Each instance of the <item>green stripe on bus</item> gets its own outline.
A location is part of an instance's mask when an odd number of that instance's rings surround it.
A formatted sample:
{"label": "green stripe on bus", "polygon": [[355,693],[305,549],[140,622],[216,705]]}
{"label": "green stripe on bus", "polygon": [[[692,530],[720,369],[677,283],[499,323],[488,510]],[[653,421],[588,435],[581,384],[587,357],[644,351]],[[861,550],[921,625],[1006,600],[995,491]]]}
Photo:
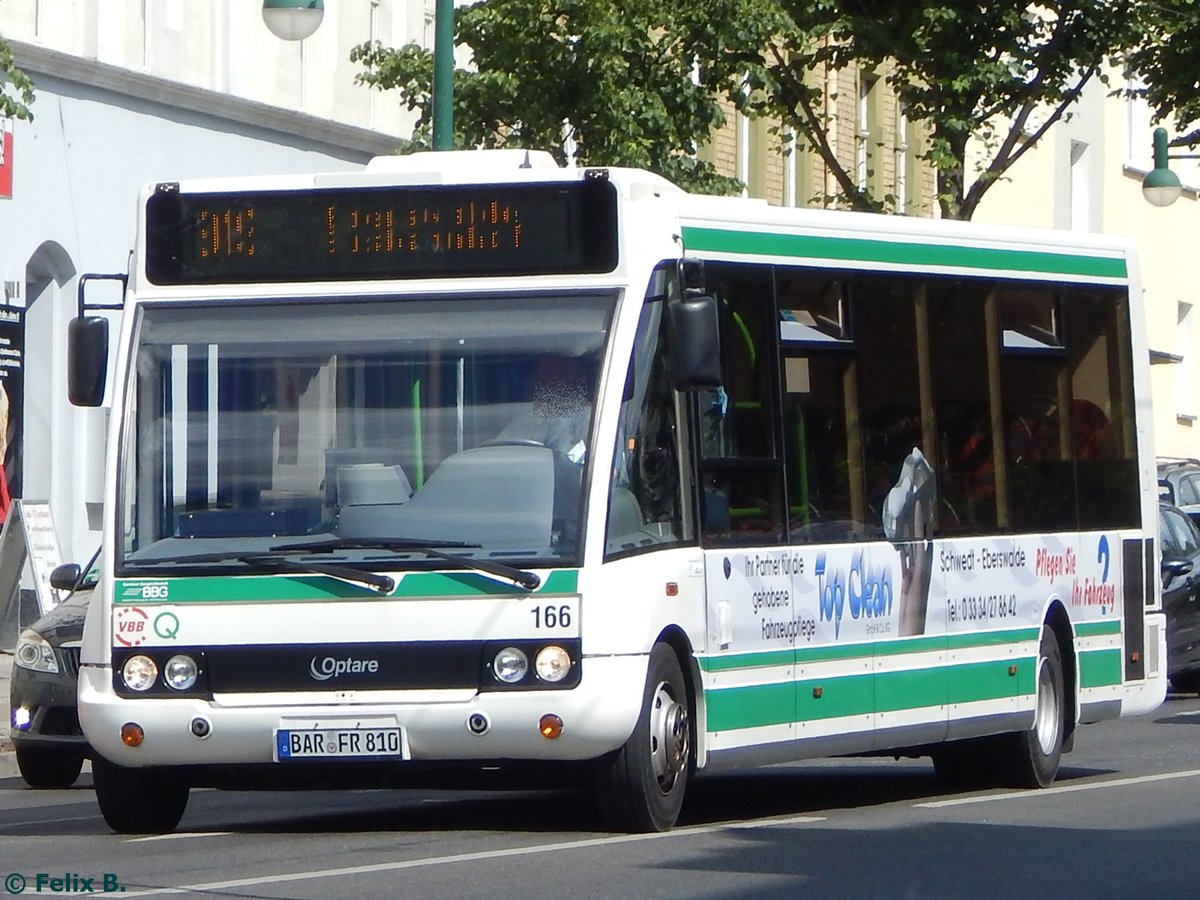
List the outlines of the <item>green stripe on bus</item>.
{"label": "green stripe on bus", "polygon": [[861,263],[882,263],[924,268],[943,267],[967,270],[1008,271],[1126,280],[1128,273],[1126,259],[1024,250],[972,247],[854,238],[785,234],[685,226],[683,230],[683,242],[688,253],[707,251],[743,255],[785,257]]}
{"label": "green stripe on bus", "polygon": [[1075,632],[1078,637],[1088,637],[1119,634],[1121,630],[1121,621],[1115,619],[1110,621],[1077,623],[1075,626]]}
{"label": "green stripe on bus", "polygon": [[[1018,660],[1004,660],[877,674],[860,674],[706,691],[707,729],[714,732],[863,715],[879,712],[892,712],[1025,696],[1033,694],[1034,659],[1026,658]],[[1015,664],[1018,672],[1012,674],[1009,667]]]}
{"label": "green stripe on bus", "polygon": [[1120,649],[1109,649],[1083,652],[1079,653],[1079,680],[1081,688],[1090,688],[1120,685],[1123,681],[1122,656]]}
{"label": "green stripe on bus", "polygon": [[928,652],[952,651],[1038,640],[1041,628],[1030,627],[998,631],[978,632],[945,636],[920,636],[870,643],[866,642],[823,647],[760,651],[720,656],[703,656],[697,658],[701,671],[716,672],[784,665],[801,664]]}
{"label": "green stripe on bus", "polygon": [[[319,575],[230,576],[116,579],[113,599],[118,603],[137,604],[152,602],[173,603],[234,601],[239,602],[280,602],[466,596],[529,595],[524,590],[473,572],[432,573],[414,572],[401,576],[393,594],[384,597],[370,588]],[[557,570],[549,573],[534,594],[576,593],[578,582],[578,570]],[[150,584],[156,589],[148,594],[145,589]]]}

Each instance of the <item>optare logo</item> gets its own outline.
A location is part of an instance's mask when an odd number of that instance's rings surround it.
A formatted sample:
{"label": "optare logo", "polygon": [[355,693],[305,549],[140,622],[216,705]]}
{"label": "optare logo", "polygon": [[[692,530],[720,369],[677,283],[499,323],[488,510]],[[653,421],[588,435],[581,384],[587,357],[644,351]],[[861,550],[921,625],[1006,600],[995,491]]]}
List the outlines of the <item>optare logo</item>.
{"label": "optare logo", "polygon": [[379,661],[374,659],[356,659],[348,657],[341,659],[328,656],[322,659],[314,657],[310,664],[310,676],[319,681],[325,681],[349,674],[377,674],[379,670]]}

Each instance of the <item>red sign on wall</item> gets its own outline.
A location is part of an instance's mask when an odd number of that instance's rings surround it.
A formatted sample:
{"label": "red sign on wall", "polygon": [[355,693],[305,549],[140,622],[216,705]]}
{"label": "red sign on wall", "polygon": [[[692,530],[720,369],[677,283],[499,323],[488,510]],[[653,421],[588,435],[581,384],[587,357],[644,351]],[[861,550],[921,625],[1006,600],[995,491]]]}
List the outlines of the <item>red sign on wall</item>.
{"label": "red sign on wall", "polygon": [[8,199],[12,197],[13,181],[13,132],[11,119],[0,119],[0,198]]}

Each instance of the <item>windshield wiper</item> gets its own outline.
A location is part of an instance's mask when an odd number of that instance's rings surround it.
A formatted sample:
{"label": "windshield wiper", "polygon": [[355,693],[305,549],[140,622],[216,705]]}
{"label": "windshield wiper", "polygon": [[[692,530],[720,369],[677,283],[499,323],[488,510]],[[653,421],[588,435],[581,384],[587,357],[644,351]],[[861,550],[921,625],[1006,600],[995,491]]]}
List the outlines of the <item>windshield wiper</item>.
{"label": "windshield wiper", "polygon": [[541,585],[541,578],[535,573],[501,563],[453,555],[443,552],[443,548],[476,548],[481,545],[454,541],[423,541],[408,539],[345,538],[324,540],[308,543],[298,543],[275,546],[270,550],[281,552],[306,552],[317,553],[356,549],[370,550],[375,549],[397,552],[415,551],[467,570],[472,570],[510,582],[528,591],[532,591]]}
{"label": "windshield wiper", "polygon": [[145,567],[166,563],[213,563],[227,561],[235,561],[247,564],[260,564],[287,572],[299,574],[317,574],[370,587],[382,594],[389,594],[395,589],[395,580],[388,576],[378,574],[345,564],[307,563],[286,559],[276,555],[280,548],[273,548],[267,552],[253,552],[235,551],[176,555],[143,560],[126,560],[126,565]]}

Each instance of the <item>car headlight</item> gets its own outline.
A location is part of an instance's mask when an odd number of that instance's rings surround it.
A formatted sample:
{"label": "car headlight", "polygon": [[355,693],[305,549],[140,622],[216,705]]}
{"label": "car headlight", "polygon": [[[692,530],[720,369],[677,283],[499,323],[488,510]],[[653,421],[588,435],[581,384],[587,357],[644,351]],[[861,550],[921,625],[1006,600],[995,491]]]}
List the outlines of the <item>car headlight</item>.
{"label": "car headlight", "polygon": [[528,659],[525,653],[517,647],[505,647],[496,654],[493,663],[493,673],[497,680],[507,684],[515,684],[524,678],[528,669]]}
{"label": "car headlight", "polygon": [[572,663],[570,656],[565,649],[556,645],[549,645],[538,651],[535,660],[535,670],[539,679],[551,683],[556,683],[562,681],[570,671]]}
{"label": "car headlight", "polygon": [[122,678],[129,689],[140,692],[146,691],[153,687],[157,679],[159,669],[153,659],[143,655],[135,655],[126,660],[122,669]]}
{"label": "car headlight", "polygon": [[58,673],[59,669],[53,649],[43,636],[35,631],[26,629],[19,635],[17,644],[14,654],[14,663],[22,668],[49,673]]}

